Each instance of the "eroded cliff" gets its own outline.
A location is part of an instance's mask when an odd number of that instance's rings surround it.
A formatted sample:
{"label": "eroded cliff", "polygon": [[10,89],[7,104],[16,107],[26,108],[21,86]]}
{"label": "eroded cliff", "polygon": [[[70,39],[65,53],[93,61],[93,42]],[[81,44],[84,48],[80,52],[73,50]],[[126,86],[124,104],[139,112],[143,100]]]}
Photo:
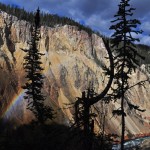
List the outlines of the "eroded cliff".
{"label": "eroded cliff", "polygon": [[[42,26],[40,31],[41,33],[41,38],[39,44],[40,51],[45,54],[42,58],[43,66],[46,69],[42,72],[45,77],[43,92],[47,95],[46,103],[52,106],[55,111],[57,112],[55,121],[69,125],[72,120],[73,122],[73,108],[67,109],[68,104],[75,102],[75,98],[81,96],[81,92],[87,89],[88,87],[93,85],[96,92],[99,93],[103,90],[107,83],[107,78],[104,74],[101,65],[104,64],[109,65],[107,58],[106,60],[107,52],[101,38],[95,34],[90,35],[84,31],[79,31],[77,27],[68,25],[62,26],[59,25],[54,28],[46,27]],[[21,20],[4,12],[0,11],[0,99],[1,115],[7,120],[19,123],[28,123],[33,117],[30,111],[26,109],[26,103],[23,99],[23,94],[24,92],[21,87],[25,82],[25,72],[23,68],[23,64],[25,53],[20,49],[28,49],[28,43],[31,37],[31,26],[28,22]],[[127,94],[127,98],[133,103],[139,105],[142,109],[146,109],[146,111],[142,113],[132,110],[131,112],[127,106],[126,111],[128,115],[126,118],[126,133],[130,133],[134,134],[141,133],[146,133],[150,128],[150,90],[149,83],[145,82],[145,88],[141,86],[134,86]],[[112,110],[120,108],[120,103],[112,103],[108,105],[105,103],[106,113],[106,132],[120,133],[120,117],[112,116]],[[149,75],[145,72],[141,71],[140,67],[131,77],[131,86],[142,80],[145,80]],[[98,102],[93,109],[98,115],[96,119],[96,130],[100,123],[102,104]]]}

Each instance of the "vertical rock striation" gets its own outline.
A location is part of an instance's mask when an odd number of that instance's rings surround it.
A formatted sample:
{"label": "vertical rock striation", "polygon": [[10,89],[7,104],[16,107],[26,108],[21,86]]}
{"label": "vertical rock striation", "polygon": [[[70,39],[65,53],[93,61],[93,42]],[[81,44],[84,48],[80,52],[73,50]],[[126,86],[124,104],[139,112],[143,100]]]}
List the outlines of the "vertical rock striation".
{"label": "vertical rock striation", "polygon": [[[65,109],[69,106],[65,104],[74,103],[76,97],[80,97],[82,91],[86,89],[93,84],[96,92],[100,93],[104,87],[107,79],[104,75],[101,65],[109,66],[108,60],[106,59],[107,53],[101,37],[100,37],[95,34],[90,35],[84,31],[79,31],[77,27],[68,25],[63,26],[58,26],[53,28],[42,26],[41,29],[41,39],[39,43],[39,48],[41,52],[45,54],[42,58],[43,66],[46,69],[42,72],[45,77],[44,88],[44,92],[47,96],[46,103],[54,108],[57,112],[56,121],[60,123],[70,124],[68,123],[73,120],[73,109]],[[25,73],[23,69],[23,58],[25,54],[21,49],[26,49],[29,47],[28,43],[31,38],[31,24],[23,20],[19,20],[14,16],[12,16],[4,12],[0,11],[0,106],[1,114],[4,118],[17,123],[28,123],[33,118],[31,113],[25,109],[26,103],[19,95],[22,92],[21,87],[25,81]],[[141,108],[146,109],[146,112],[142,113],[131,111],[126,108],[129,116],[126,119],[127,133],[128,129],[133,134],[146,132],[150,127],[150,103],[150,91],[149,83],[145,84],[146,89],[139,86],[132,88],[130,92],[127,93],[127,98],[134,103],[141,106]],[[112,110],[119,107],[119,103],[111,103],[108,107],[108,111],[106,122],[107,126],[106,128],[107,132],[115,132],[119,133],[120,117],[112,117]],[[146,73],[144,73],[139,69],[132,75],[131,84],[132,85],[141,80],[146,79]],[[100,103],[96,103],[95,107],[101,111]],[[17,104],[13,102],[19,99]]]}

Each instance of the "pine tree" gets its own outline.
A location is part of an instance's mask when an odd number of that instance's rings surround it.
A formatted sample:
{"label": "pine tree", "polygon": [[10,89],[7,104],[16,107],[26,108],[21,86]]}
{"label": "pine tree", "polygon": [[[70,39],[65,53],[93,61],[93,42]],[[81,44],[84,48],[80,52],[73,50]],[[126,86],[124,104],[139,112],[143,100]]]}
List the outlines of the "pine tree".
{"label": "pine tree", "polygon": [[38,49],[38,44],[40,37],[40,12],[39,8],[38,8],[34,18],[34,24],[32,28],[32,35],[31,40],[29,43],[30,47],[28,50],[26,49],[22,51],[26,52],[26,57],[25,55],[24,60],[25,61],[23,64],[26,74],[27,81],[25,85],[23,87],[25,90],[26,95],[24,97],[27,101],[28,99],[28,104],[27,108],[32,111],[35,116],[38,119],[36,120],[42,124],[48,119],[52,119],[52,111],[51,107],[47,106],[44,105],[45,96],[44,96],[42,92],[43,82],[44,76],[43,78],[42,72],[44,69],[40,66],[42,65],[41,58],[44,54],[40,53]]}
{"label": "pine tree", "polygon": [[[137,57],[143,58],[143,57],[139,55],[134,44],[135,41],[139,41],[139,39],[132,36],[133,32],[135,34],[140,34],[143,32],[136,29],[140,23],[140,21],[136,19],[132,19],[133,11],[136,8],[132,8],[129,3],[130,0],[121,0],[120,4],[118,5],[119,9],[117,13],[114,17],[116,18],[111,22],[115,24],[110,27],[111,30],[115,30],[114,34],[112,36],[112,47],[114,51],[114,64],[116,71],[114,78],[115,82],[114,81],[115,85],[113,88],[113,95],[115,100],[121,99],[121,106],[120,110],[114,110],[113,113],[121,116],[122,124],[121,146],[121,150],[125,149],[123,144],[124,142],[125,124],[125,118],[126,114],[124,108],[124,104],[126,99],[125,94],[126,91],[130,88],[129,86],[129,82],[130,76],[137,67],[138,64]],[[132,108],[136,109],[137,106],[132,105],[128,100],[127,103],[129,107],[133,106]]]}

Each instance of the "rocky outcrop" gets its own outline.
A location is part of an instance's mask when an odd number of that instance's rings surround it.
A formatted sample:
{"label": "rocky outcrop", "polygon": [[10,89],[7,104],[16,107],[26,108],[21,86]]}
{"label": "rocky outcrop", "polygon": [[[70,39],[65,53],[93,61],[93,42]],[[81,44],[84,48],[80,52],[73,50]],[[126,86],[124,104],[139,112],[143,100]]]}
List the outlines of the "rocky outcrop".
{"label": "rocky outcrop", "polygon": [[[89,86],[94,85],[95,90],[98,94],[103,90],[106,85],[108,79],[104,74],[101,65],[105,64],[109,66],[108,60],[104,57],[107,57],[107,52],[101,38],[95,34],[90,35],[84,31],[79,31],[77,27],[66,25],[64,26],[58,26],[54,28],[46,27],[42,26],[40,31],[41,33],[41,39],[39,43],[39,48],[41,52],[45,54],[42,58],[43,66],[45,69],[43,72],[45,79],[43,92],[47,95],[46,103],[54,108],[57,112],[55,121],[69,125],[73,118],[73,108],[69,108],[68,104],[75,102],[75,98],[81,96],[81,92],[87,89]],[[23,20],[19,20],[15,17],[7,14],[1,11],[0,14],[0,98],[1,116],[11,121],[19,123],[28,123],[33,117],[30,111],[26,109],[26,103],[23,99],[23,92],[21,87],[25,82],[25,73],[23,69],[23,58],[26,54],[20,49],[25,49],[29,48],[28,42],[30,41],[31,35],[30,33],[31,29],[31,24]],[[131,111],[127,108],[128,117],[126,117],[126,131],[133,134],[140,133],[145,133],[150,128],[149,124],[150,110],[149,100],[150,101],[149,83],[145,83],[145,87],[137,86],[131,89],[127,94],[127,98],[134,103],[141,106],[142,109],[146,109],[146,112],[142,113]],[[104,106],[107,108],[106,127],[106,132],[120,133],[120,117],[112,117],[112,110],[120,108],[120,103],[113,103]],[[132,75],[130,84],[132,85],[147,78],[146,74],[139,69]],[[96,120],[97,123],[95,128],[97,128],[100,122],[101,103],[97,103],[93,109],[93,111],[99,110]]]}

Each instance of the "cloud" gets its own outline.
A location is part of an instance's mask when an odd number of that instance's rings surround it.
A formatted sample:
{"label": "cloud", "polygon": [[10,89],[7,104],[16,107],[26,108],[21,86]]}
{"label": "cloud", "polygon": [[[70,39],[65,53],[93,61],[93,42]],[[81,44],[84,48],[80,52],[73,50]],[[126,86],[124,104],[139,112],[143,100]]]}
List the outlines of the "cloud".
{"label": "cloud", "polygon": [[87,17],[86,25],[91,26],[89,27],[93,27],[94,30],[99,31],[101,31],[99,32],[106,35],[106,33],[108,37],[109,32],[108,34],[108,29],[110,25],[110,20],[108,19],[109,20],[105,19],[104,20],[101,16],[95,15],[90,16],[88,19]]}
{"label": "cloud", "polygon": [[150,34],[150,21],[146,21],[141,24],[141,29],[146,32]]}
{"label": "cloud", "polygon": [[83,1],[79,0],[76,0],[76,6],[78,7],[85,17],[88,17],[94,14],[94,15],[98,15],[98,14],[103,12],[107,9],[105,8],[109,8],[110,7],[112,3],[108,2],[110,1],[103,0],[99,1],[100,0],[91,0],[93,1],[89,0],[81,0]]}
{"label": "cloud", "polygon": [[141,43],[146,45],[150,45],[150,36],[148,35],[145,35],[141,36],[141,40],[140,38]]}
{"label": "cloud", "polygon": [[[109,30],[110,25],[110,21],[114,19],[113,17],[116,13],[118,9],[118,5],[120,1],[121,0],[0,0],[0,2],[8,4],[12,4],[17,5],[24,8],[29,11],[34,11],[37,9],[38,5],[42,11],[53,13],[51,14],[57,14],[61,16],[66,16],[71,18],[75,20],[75,21],[82,22],[86,25],[89,26],[95,30],[97,30],[101,33],[105,34],[106,35],[110,35],[112,31]],[[140,19],[142,23],[142,28],[146,33],[147,35],[149,31],[150,31],[148,25],[149,27],[150,10],[149,8],[150,4],[150,0],[131,0],[130,2],[132,7],[134,7],[137,9],[134,11],[134,15],[133,18]],[[145,38],[146,42],[147,41],[146,39],[148,38]],[[144,37],[143,40],[144,42]]]}

